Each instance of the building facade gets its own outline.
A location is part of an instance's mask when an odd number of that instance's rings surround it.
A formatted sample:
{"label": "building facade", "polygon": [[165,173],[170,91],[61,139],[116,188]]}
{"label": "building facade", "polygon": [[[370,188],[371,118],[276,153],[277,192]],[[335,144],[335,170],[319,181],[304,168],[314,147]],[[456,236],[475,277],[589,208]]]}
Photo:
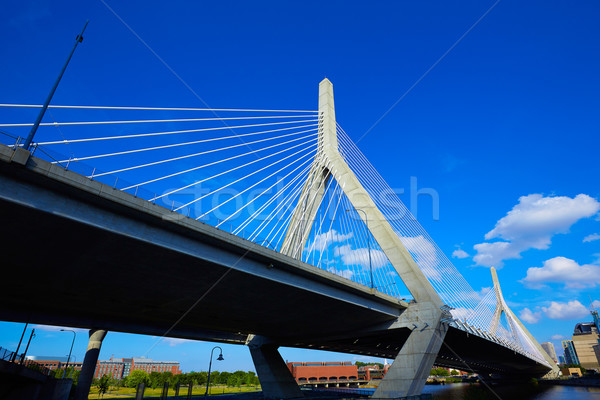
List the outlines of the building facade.
{"label": "building facade", "polygon": [[112,358],[108,360],[98,361],[94,375],[95,378],[99,378],[105,375],[107,375],[114,379],[121,379],[130,375],[133,370],[140,370],[148,373],[155,372],[163,373],[164,372],[170,372],[174,375],[180,374],[179,362],[173,361],[156,361],[143,357],[121,358]]}
{"label": "building facade", "polygon": [[328,385],[332,384],[336,385],[356,382],[358,378],[358,367],[349,361],[344,362],[291,362],[287,363],[288,368],[298,384],[319,384]]}
{"label": "building facade", "polygon": [[573,343],[573,341],[569,340],[564,340],[566,341],[562,341],[562,344],[565,358],[566,364],[576,364],[576,365],[580,364]]}
{"label": "building facade", "polygon": [[596,326],[595,323],[578,323],[575,328],[572,339],[581,367],[588,369],[594,369],[598,370],[600,367],[600,335]]}
{"label": "building facade", "polygon": [[70,368],[72,367],[76,370],[81,370],[82,366],[81,362],[67,362],[67,357],[45,356],[27,356],[24,362],[27,365],[35,364],[41,367],[50,369],[51,370]]}
{"label": "building facade", "polygon": [[558,361],[555,349],[554,344],[550,342],[545,342],[541,344],[542,347],[551,358],[556,362],[558,362]]}

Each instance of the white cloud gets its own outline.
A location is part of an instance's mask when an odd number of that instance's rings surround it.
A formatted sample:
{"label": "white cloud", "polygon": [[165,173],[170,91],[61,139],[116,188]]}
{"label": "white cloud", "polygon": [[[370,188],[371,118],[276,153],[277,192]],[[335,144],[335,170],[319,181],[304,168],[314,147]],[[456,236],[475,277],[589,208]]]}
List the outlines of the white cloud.
{"label": "white cloud", "polygon": [[457,319],[461,321],[465,321],[472,317],[474,313],[474,310],[462,307],[451,309],[450,312],[453,317],[453,318]]}
{"label": "white cloud", "polygon": [[339,243],[350,239],[353,235],[352,231],[346,234],[341,234],[334,229],[327,232],[316,235],[314,239],[310,245],[306,248],[309,252],[316,251],[321,252],[322,249],[327,249],[328,246],[334,243]]}
{"label": "white cloud", "polygon": [[61,326],[41,325],[34,325],[33,328],[37,330],[47,331],[50,332],[54,332],[61,331],[62,329],[75,331],[77,333],[87,333],[90,331],[87,329],[77,328],[65,327]]}
{"label": "white cloud", "polygon": [[600,301],[598,300],[594,300],[592,303],[592,307],[596,309],[599,309],[600,307]]}
{"label": "white cloud", "polygon": [[594,233],[593,234],[587,235],[583,240],[584,244],[586,242],[590,242],[598,240],[600,240],[600,234]]}
{"label": "white cloud", "polygon": [[553,235],[561,233],[567,233],[572,225],[581,219],[593,216],[600,210],[600,202],[586,194],[580,194],[573,198],[563,196],[545,197],[540,194],[533,194],[520,197],[517,205],[496,223],[495,227],[485,235],[485,240],[499,239],[495,242],[480,243],[473,247],[478,252],[473,258],[477,265],[502,267],[504,260],[519,258],[522,252],[532,248],[541,250],[549,248]]}
{"label": "white cloud", "polygon": [[463,259],[466,258],[470,256],[468,253],[461,249],[457,249],[452,253],[452,257],[455,258]]}
{"label": "white cloud", "polygon": [[482,287],[480,291],[478,293],[482,298],[488,293],[492,290],[492,287]]}
{"label": "white cloud", "polygon": [[554,341],[561,341],[567,339],[566,337],[562,335],[557,334],[552,336],[551,337],[550,339]]}
{"label": "white cloud", "polygon": [[432,278],[428,275],[429,271],[433,271],[438,266],[439,262],[435,247],[432,243],[421,235],[414,237],[404,237],[399,235],[400,238],[403,244],[410,253],[417,264],[429,278]]}
{"label": "white cloud", "polygon": [[[346,265],[360,265],[364,267],[369,267],[369,248],[364,248],[352,249],[350,245],[345,245],[334,248],[334,255],[342,257],[342,262]],[[370,249],[371,264],[373,268],[379,268],[386,264],[388,259],[383,251],[375,249]]]}
{"label": "white cloud", "polygon": [[327,271],[347,279],[352,280],[353,275],[354,277],[354,272],[350,270],[341,270],[333,267],[329,267],[328,266]]}
{"label": "white cloud", "polygon": [[163,336],[162,341],[166,343],[171,347],[173,347],[180,344],[188,342],[192,342],[193,341],[188,339],[174,338],[168,337],[164,337]]}
{"label": "white cloud", "polygon": [[586,307],[577,300],[573,300],[566,303],[555,302],[553,301],[551,302],[549,307],[542,307],[544,314],[549,318],[553,319],[570,320],[575,319],[582,318],[590,314]]}
{"label": "white cloud", "polygon": [[580,265],[573,260],[563,257],[555,257],[544,262],[543,267],[533,267],[528,269],[526,277],[521,281],[531,288],[538,288],[545,283],[564,283],[566,288],[577,288],[594,287],[600,283],[600,266],[590,264],[584,265]]}
{"label": "white cloud", "polygon": [[528,308],[524,308],[520,313],[519,318],[524,321],[531,324],[534,324],[540,321],[542,314],[540,311],[533,312]]}

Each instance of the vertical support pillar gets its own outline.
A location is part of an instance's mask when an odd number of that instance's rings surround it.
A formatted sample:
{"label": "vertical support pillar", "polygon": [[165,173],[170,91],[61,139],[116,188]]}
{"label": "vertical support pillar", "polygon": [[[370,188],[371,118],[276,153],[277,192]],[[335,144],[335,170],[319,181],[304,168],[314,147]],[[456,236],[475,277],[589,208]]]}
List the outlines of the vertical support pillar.
{"label": "vertical support pillar", "polygon": [[78,382],[74,399],[77,400],[87,400],[93,378],[102,342],[107,334],[107,330],[95,329],[91,329],[89,332],[89,341]]}
{"label": "vertical support pillar", "polygon": [[254,336],[248,343],[250,351],[257,373],[262,389],[265,400],[272,400],[302,398],[303,394],[278,351],[278,346],[265,340],[265,338],[258,336]]}
{"label": "vertical support pillar", "polygon": [[436,359],[439,350],[442,344],[447,331],[447,325],[439,321],[438,323],[432,326],[418,327],[414,329],[376,390],[372,397],[386,399],[420,395]]}

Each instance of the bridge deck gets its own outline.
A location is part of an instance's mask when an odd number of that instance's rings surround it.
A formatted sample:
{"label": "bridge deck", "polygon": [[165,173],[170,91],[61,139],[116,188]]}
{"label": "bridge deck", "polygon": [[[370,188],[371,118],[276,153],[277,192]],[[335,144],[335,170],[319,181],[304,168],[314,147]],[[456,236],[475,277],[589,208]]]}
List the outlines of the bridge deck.
{"label": "bridge deck", "polygon": [[248,333],[268,335],[277,338],[346,332],[395,319],[407,305],[382,293],[371,293],[368,288],[153,204],[35,158],[30,158],[26,167],[9,161],[13,151],[3,145],[0,149],[0,217],[2,224],[0,239],[3,246],[2,265],[6,284],[0,295],[0,319],[86,327],[102,327],[112,330],[161,335],[178,322],[168,335],[189,338],[244,342]]}
{"label": "bridge deck", "polygon": [[[26,166],[11,161],[13,150],[0,145],[0,237],[4,283],[0,296],[0,320],[4,320],[105,329],[117,331],[244,344],[249,334],[269,336],[284,346],[319,349],[394,358],[410,333],[408,328],[388,329],[409,305],[403,302],[317,268],[140,199],[35,158],[30,158]],[[451,327],[436,363],[467,370],[465,363],[479,372],[517,372],[528,375],[542,375],[548,368],[507,348]]]}

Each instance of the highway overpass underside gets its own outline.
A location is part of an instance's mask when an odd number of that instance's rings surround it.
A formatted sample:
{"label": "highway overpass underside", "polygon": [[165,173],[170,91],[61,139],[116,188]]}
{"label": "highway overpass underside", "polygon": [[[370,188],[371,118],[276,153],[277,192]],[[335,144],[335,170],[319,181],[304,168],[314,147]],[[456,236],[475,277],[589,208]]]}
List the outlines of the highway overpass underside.
{"label": "highway overpass underside", "polygon": [[[395,315],[375,312],[369,308],[331,297],[327,294],[315,292],[284,284],[274,280],[217,264],[133,238],[113,233],[63,217],[0,200],[0,217],[2,221],[2,260],[4,281],[11,284],[5,286],[0,296],[2,303],[0,318],[6,320],[84,327],[100,327],[110,330],[163,335],[182,317],[169,335],[194,339],[210,339],[244,343],[249,333],[273,337],[331,335],[354,330],[394,319]],[[261,266],[267,274],[271,268],[266,263]]]}
{"label": "highway overpass underside", "polygon": [[[548,372],[548,368],[508,348],[504,347],[475,335],[470,334],[450,326],[435,363],[437,365],[480,374],[495,374],[509,378],[520,377],[524,379],[542,376]],[[371,328],[370,330],[356,331],[351,335],[322,338],[314,337],[307,340],[285,341],[282,345],[291,347],[308,348],[364,355],[394,359],[406,341],[411,332],[410,328],[383,329]]]}

